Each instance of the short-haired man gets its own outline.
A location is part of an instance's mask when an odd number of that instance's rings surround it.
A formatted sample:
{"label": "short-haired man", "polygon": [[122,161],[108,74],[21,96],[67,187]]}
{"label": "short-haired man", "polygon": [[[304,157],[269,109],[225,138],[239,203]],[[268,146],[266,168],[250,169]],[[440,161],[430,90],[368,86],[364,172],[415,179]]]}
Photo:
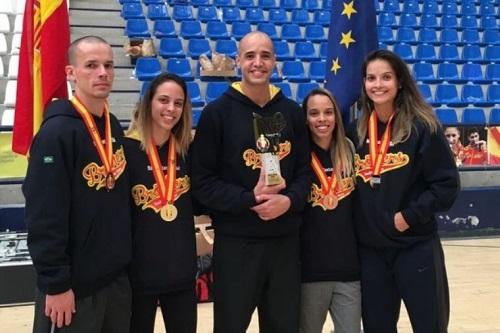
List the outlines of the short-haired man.
{"label": "short-haired man", "polygon": [[36,300],[33,332],[49,332],[53,326],[60,328],[59,332],[83,332],[87,333],[114,332],[129,332],[131,293],[126,270],[131,254],[131,226],[129,208],[129,187],[122,141],[123,132],[118,121],[108,110],[107,100],[114,78],[113,52],[109,44],[99,37],[87,36],[73,42],[68,51],[68,65],[65,69],[68,79],[74,82],[74,96],[69,100],[58,100],[51,103],[45,111],[42,125],[31,146],[28,170],[23,187],[26,203],[26,222],[28,229],[28,245],[37,275],[38,294]]}
{"label": "short-haired man", "polygon": [[[208,208],[214,223],[216,235],[214,247],[214,333],[244,333],[249,325],[253,311],[258,308],[260,332],[269,333],[298,333],[299,296],[300,292],[299,240],[300,211],[304,208],[310,184],[310,159],[305,117],[297,103],[285,97],[278,88],[270,84],[270,78],[276,63],[273,44],[270,38],[262,32],[251,32],[241,40],[236,61],[242,72],[242,81],[234,83],[223,95],[206,107],[201,116],[193,144],[192,187],[194,196]],[[258,150],[272,148],[278,157],[283,181],[278,185],[265,185],[264,179],[267,175],[262,171],[263,158]],[[264,137],[257,135],[254,128],[258,122],[267,122]]]}

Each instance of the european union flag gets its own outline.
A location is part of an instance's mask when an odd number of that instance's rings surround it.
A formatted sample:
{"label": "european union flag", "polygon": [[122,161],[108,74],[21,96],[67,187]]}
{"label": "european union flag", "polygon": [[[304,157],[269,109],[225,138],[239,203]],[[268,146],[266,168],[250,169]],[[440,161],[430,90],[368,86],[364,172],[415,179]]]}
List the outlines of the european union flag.
{"label": "european union flag", "polygon": [[328,41],[326,80],[326,87],[335,97],[341,109],[342,113],[344,119],[349,119],[349,109],[356,101],[359,97],[362,83],[361,72],[361,67],[365,57],[369,52],[378,48],[378,43],[376,21],[376,14],[374,4],[374,0],[333,0]]}

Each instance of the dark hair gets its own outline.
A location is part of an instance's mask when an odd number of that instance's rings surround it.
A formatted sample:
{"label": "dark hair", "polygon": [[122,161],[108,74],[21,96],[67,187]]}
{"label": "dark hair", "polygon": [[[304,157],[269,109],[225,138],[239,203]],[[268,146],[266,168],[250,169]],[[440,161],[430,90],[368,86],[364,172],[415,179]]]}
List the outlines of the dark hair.
{"label": "dark hair", "polygon": [[67,53],[68,62],[70,65],[74,65],[76,63],[74,63],[76,55],[76,50],[81,43],[85,42],[90,43],[105,44],[109,46],[111,45],[108,42],[102,38],[98,36],[90,35],[89,35],[77,39],[72,42],[69,47]]}
{"label": "dark hair", "polygon": [[[377,50],[368,54],[362,66],[362,77],[364,82],[366,78],[368,65],[372,62],[378,60],[386,61],[390,65],[396,76],[398,84],[398,91],[394,103],[394,107],[397,114],[393,127],[393,142],[396,143],[406,140],[411,133],[414,118],[418,118],[429,127],[431,132],[436,132],[439,126],[439,124],[430,105],[428,105],[422,96],[410,72],[406,63],[395,53],[387,50]],[[367,125],[370,114],[375,107],[373,103],[367,95],[365,85],[362,84],[361,99],[362,114],[358,124],[358,129],[359,143],[362,144],[366,136]]]}
{"label": "dark hair", "polygon": [[187,90],[187,86],[184,80],[175,74],[169,73],[162,73],[154,78],[150,83],[139,104],[137,111],[137,117],[136,122],[133,127],[137,130],[144,150],[148,147],[151,142],[152,132],[152,101],[160,85],[166,82],[173,82],[180,86],[184,94],[184,104],[181,118],[177,124],[173,127],[172,132],[177,142],[179,152],[184,156],[187,152],[191,140],[192,112],[190,98]]}

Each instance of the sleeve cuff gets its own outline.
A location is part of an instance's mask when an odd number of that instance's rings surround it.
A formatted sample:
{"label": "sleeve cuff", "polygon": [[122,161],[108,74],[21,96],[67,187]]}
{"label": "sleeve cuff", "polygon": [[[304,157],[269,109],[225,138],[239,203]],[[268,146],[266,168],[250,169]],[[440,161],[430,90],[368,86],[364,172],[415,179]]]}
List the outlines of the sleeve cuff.
{"label": "sleeve cuff", "polygon": [[401,211],[401,213],[405,220],[407,224],[411,227],[416,225],[420,223],[417,213],[416,215],[411,209],[408,209]]}

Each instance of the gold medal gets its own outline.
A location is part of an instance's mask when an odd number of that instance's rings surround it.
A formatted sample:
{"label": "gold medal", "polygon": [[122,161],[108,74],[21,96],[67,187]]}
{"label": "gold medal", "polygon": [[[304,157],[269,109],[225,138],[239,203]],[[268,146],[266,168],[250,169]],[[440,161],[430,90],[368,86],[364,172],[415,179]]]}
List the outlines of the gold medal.
{"label": "gold medal", "polygon": [[338,205],[338,197],[332,193],[329,194],[324,196],[323,199],[323,203],[324,207],[328,210],[334,210]]}
{"label": "gold medal", "polygon": [[109,192],[110,191],[115,187],[115,178],[113,174],[112,173],[108,173],[108,176],[107,174],[105,182],[106,188]]}
{"label": "gold medal", "polygon": [[175,220],[177,218],[178,212],[177,208],[172,204],[165,204],[167,205],[163,206],[160,212],[160,215],[163,220],[167,222],[171,222]]}
{"label": "gold medal", "polygon": [[381,175],[383,167],[384,160],[389,148],[391,140],[391,126],[395,113],[392,113],[388,121],[380,143],[379,145],[377,124],[378,120],[376,112],[372,110],[368,123],[369,149],[370,159],[372,172],[372,176],[370,180],[370,185],[373,189],[377,189],[381,183]]}

